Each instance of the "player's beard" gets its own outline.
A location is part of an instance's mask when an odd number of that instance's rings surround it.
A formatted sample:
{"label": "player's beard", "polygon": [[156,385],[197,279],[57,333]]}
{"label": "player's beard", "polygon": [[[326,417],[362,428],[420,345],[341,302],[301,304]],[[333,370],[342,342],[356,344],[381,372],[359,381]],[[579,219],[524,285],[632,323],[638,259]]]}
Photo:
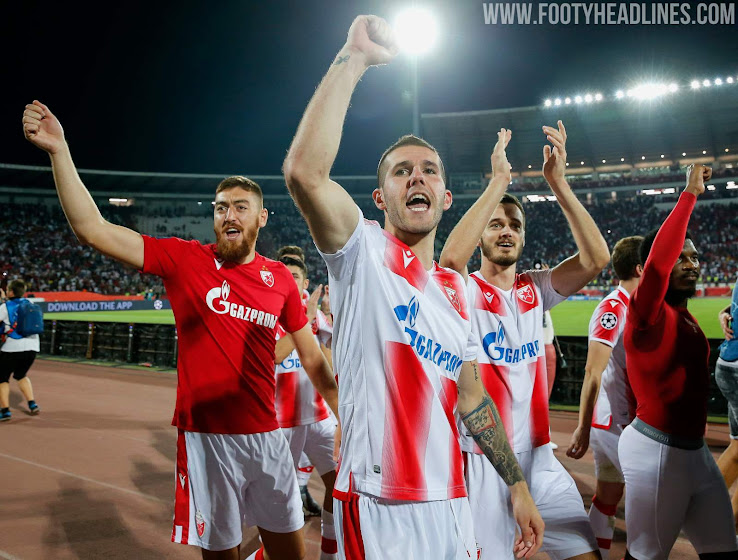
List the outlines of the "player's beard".
{"label": "player's beard", "polygon": [[492,246],[488,245],[481,241],[481,248],[483,256],[488,260],[499,266],[510,266],[516,264],[520,257],[522,246],[520,246],[515,254],[502,255],[502,254],[494,255]]}
{"label": "player's beard", "polygon": [[258,235],[258,216],[252,227],[246,227],[241,230],[242,237],[242,241],[237,244],[232,242],[227,239],[223,230],[215,229],[217,249],[218,256],[225,261],[232,262],[241,262],[252,250]]}
{"label": "player's beard", "polygon": [[677,306],[681,304],[695,295],[696,291],[696,286],[684,289],[678,289],[669,287],[665,296],[665,302],[672,306]]}

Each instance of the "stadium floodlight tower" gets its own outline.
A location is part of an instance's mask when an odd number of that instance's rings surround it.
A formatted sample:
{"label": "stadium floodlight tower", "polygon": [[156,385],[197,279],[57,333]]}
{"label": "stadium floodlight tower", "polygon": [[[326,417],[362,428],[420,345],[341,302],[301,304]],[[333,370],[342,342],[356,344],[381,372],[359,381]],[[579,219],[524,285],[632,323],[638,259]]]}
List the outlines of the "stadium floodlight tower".
{"label": "stadium floodlight tower", "polygon": [[419,137],[420,131],[418,69],[418,60],[421,55],[429,51],[435,44],[438,34],[438,27],[434,16],[427,10],[419,7],[413,6],[400,13],[394,23],[394,27],[400,50],[408,54],[411,58],[412,75],[413,119],[413,134]]}

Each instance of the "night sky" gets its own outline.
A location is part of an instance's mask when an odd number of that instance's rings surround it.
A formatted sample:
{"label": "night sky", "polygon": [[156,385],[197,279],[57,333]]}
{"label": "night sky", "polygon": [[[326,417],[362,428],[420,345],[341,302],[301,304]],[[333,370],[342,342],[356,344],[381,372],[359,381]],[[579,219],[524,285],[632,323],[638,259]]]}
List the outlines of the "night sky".
{"label": "night sky", "polygon": [[[4,2],[0,8],[0,98],[0,163],[48,165],[48,157],[22,139],[21,118],[24,105],[36,98],[47,104],[63,124],[77,166],[86,168],[166,172],[276,174],[309,98],[343,42],[353,17],[361,13],[373,13],[391,20],[408,1],[248,1],[95,3],[85,10],[72,2],[32,2]],[[738,74],[738,34],[735,26],[520,26],[484,25],[482,2],[474,0],[417,2],[434,10],[440,23],[440,39],[435,49],[421,60],[421,112],[442,112],[504,108],[539,104],[547,96],[599,90],[607,95],[647,77],[678,81]],[[369,69],[354,96],[334,174],[373,174],[382,149],[411,128],[410,69],[407,58],[400,56],[388,66]]]}

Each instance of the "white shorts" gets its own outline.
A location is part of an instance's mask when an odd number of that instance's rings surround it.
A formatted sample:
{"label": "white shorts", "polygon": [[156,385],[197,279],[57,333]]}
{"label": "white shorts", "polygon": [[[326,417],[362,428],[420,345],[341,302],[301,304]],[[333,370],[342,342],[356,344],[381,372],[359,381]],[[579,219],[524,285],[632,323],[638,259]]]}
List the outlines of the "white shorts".
{"label": "white shorts", "polygon": [[242,435],[200,433],[178,430],[176,476],[175,510],[172,542],[194,545],[209,550],[226,550],[242,544],[242,524],[259,527],[272,532],[287,533],[300,529],[304,524],[302,505],[293,463],[286,440],[280,429],[271,432]]}
{"label": "white shorts", "polygon": [[615,431],[596,428],[592,428],[590,435],[590,445],[592,449],[594,457],[596,479],[600,481],[612,483],[624,483],[618,452],[618,445],[621,432],[619,428]]}
{"label": "white shorts", "polygon": [[[544,445],[526,452],[516,453],[516,457],[524,474],[534,501],[545,524],[545,533],[541,551],[547,553],[552,560],[565,559],[599,549],[579,492],[573,479],[554,456],[550,446]],[[480,560],[514,560],[513,549],[517,527],[513,515],[509,489],[487,458],[483,455],[464,453],[467,485],[477,543],[481,549]]]}
{"label": "white shorts", "polygon": [[334,499],[334,515],[340,560],[384,560],[391,559],[414,560],[467,560],[476,558],[476,546],[473,535],[471,513],[466,498],[426,502],[412,502],[381,500],[371,496],[357,493],[347,502]]}
{"label": "white shorts", "polygon": [[336,422],[331,416],[321,421],[305,425],[282,429],[284,434],[287,439],[296,469],[304,465],[300,462],[304,452],[310,462],[317,470],[320,476],[336,469],[336,463],[333,458]]}
{"label": "white shorts", "polygon": [[669,446],[653,440],[629,425],[620,437],[619,452],[626,484],[626,512],[627,546],[630,553],[640,560],[666,560],[681,530],[684,530],[698,554],[737,551],[736,535],[730,498],[723,478],[707,446],[692,451]]}

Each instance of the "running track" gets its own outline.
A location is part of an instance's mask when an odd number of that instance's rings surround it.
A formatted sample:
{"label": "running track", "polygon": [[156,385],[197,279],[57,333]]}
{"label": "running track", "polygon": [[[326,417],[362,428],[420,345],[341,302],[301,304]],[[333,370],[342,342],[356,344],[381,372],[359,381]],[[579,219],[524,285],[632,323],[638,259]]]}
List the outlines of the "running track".
{"label": "running track", "polygon": [[[42,413],[34,418],[25,413],[25,404],[12,381],[11,391],[12,421],[0,425],[0,559],[11,560],[119,559],[200,558],[198,549],[169,542],[172,516],[176,430],[170,425],[177,379],[171,374],[93,366],[85,364],[37,360],[30,374]],[[588,507],[594,486],[592,452],[578,462],[565,458],[564,449],[577,420],[573,413],[552,412],[552,437],[560,446],[556,454],[576,480]],[[319,558],[320,521],[314,517],[306,524],[307,560]],[[717,457],[729,440],[727,426],[710,426],[707,439]],[[624,552],[623,511],[621,503],[612,558],[622,558]],[[681,540],[670,557],[676,560],[697,559],[693,547]],[[255,529],[245,530],[242,558],[259,546]],[[320,503],[323,494],[321,481],[315,476],[310,483],[311,492]],[[542,553],[536,559],[548,558]]]}

